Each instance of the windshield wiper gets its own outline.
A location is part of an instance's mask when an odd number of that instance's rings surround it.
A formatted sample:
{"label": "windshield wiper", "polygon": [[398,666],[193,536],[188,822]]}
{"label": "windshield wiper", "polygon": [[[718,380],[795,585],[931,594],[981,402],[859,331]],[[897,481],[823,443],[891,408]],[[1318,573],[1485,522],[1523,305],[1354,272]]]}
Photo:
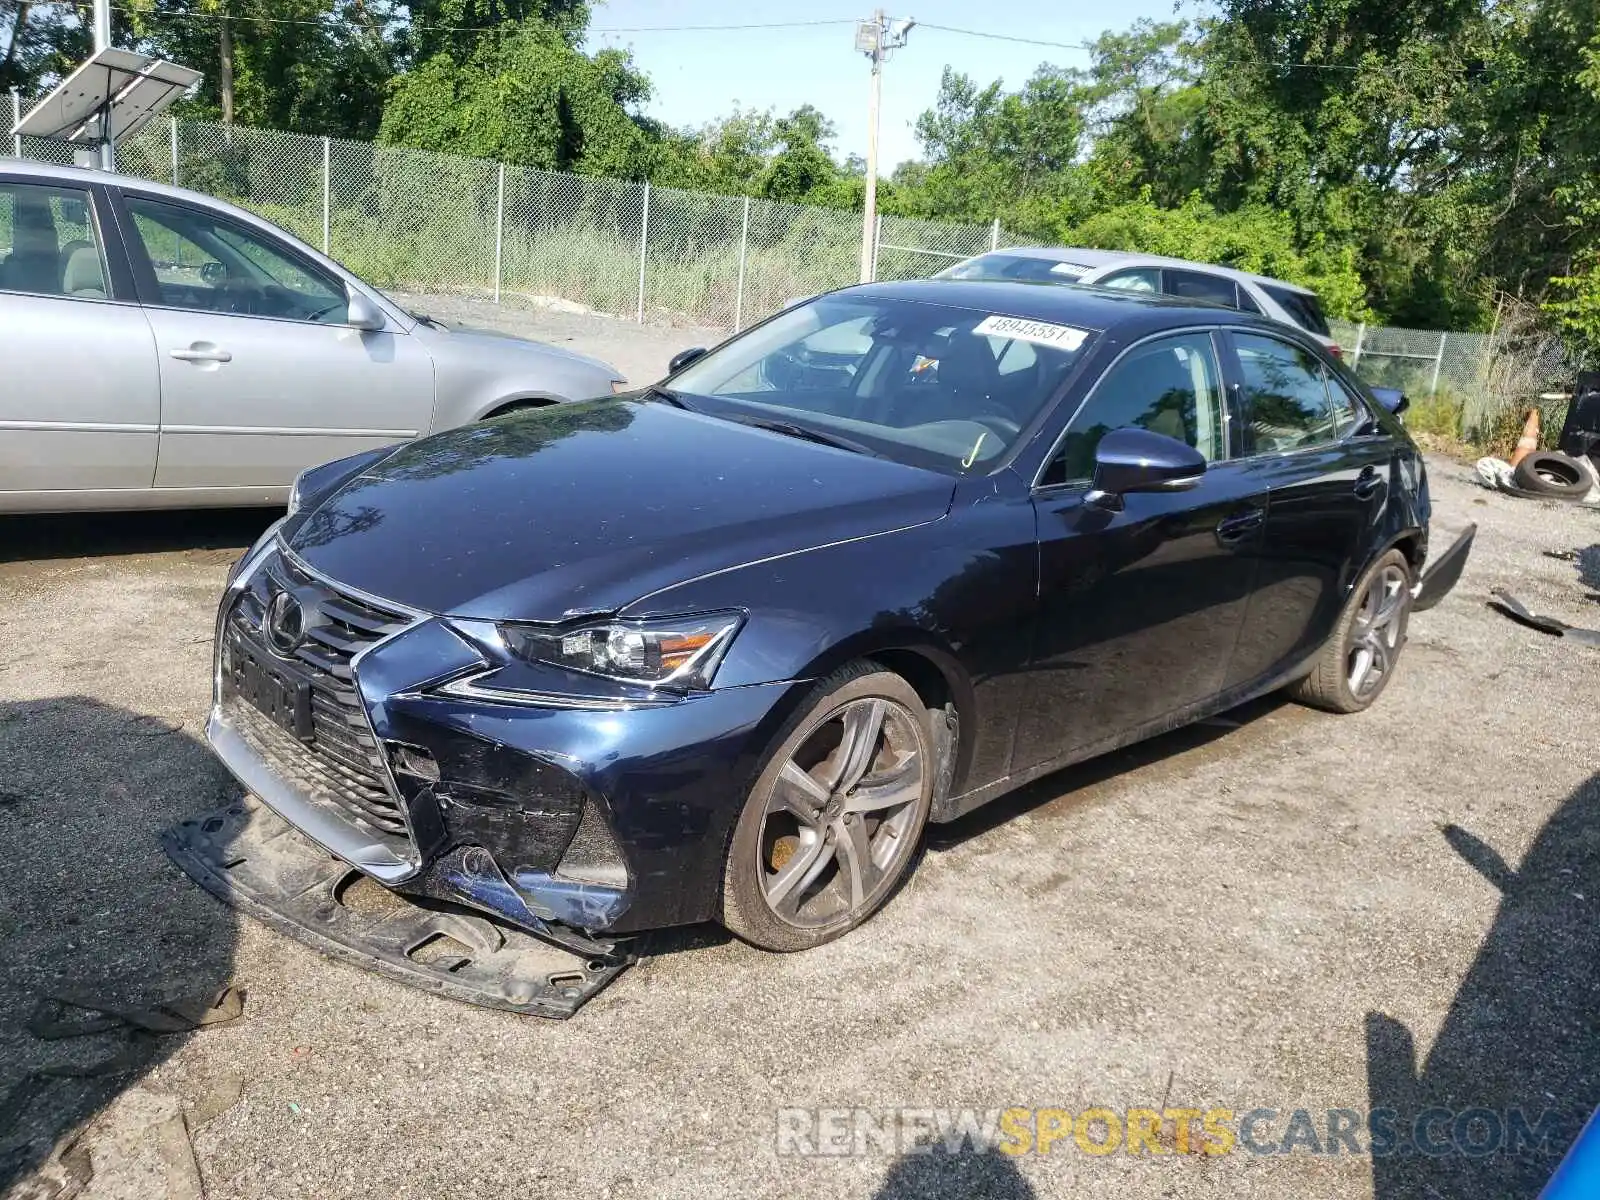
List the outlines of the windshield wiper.
{"label": "windshield wiper", "polygon": [[428,314],[415,311],[416,310],[407,310],[410,316],[416,320],[428,326],[444,330],[448,330],[448,326],[442,321]]}
{"label": "windshield wiper", "polygon": [[683,398],[682,394],[658,384],[650,384],[643,389],[646,396],[650,396],[687,411],[696,412],[701,411]]}
{"label": "windshield wiper", "polygon": [[753,416],[728,414],[727,419],[743,424],[818,444],[829,446],[876,458],[887,457],[861,443],[839,435],[775,419]]}

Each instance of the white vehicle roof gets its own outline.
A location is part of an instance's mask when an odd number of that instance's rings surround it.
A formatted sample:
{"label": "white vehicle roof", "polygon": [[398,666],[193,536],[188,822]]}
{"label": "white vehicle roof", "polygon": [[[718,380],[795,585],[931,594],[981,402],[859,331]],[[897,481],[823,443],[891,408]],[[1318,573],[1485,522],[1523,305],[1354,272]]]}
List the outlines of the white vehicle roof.
{"label": "white vehicle roof", "polygon": [[1019,247],[1000,247],[988,253],[1003,254],[1049,261],[1071,263],[1092,268],[1114,265],[1137,266],[1168,266],[1201,270],[1226,277],[1285,289],[1306,295],[1316,295],[1313,291],[1301,285],[1220,265],[1135,252],[1072,247],[1051,247],[1023,246]]}

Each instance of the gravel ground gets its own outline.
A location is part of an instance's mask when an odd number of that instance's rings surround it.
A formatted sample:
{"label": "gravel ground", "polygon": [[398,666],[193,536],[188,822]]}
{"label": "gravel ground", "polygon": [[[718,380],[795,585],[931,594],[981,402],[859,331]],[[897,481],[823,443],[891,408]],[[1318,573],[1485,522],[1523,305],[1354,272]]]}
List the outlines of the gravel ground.
{"label": "gravel ground", "polygon": [[[901,1154],[868,1137],[860,1155],[807,1158],[777,1155],[778,1109],[832,1107],[1279,1110],[1257,1139],[1277,1143],[1300,1107],[1325,1131],[1327,1109],[1552,1108],[1573,1122],[1600,1102],[1599,780],[1593,750],[1598,653],[1517,626],[1483,605],[1490,587],[1512,587],[1534,610],[1600,626],[1600,512],[1486,494],[1444,460],[1434,462],[1437,546],[1471,519],[1482,531],[1458,591],[1414,623],[1399,675],[1374,711],[1341,719],[1273,701],[1052,777],[936,835],[911,885],[866,929],[803,956],[770,957],[707,929],[630,972],[568,1023],[517,1018],[438,999],[328,960],[221,907],[166,862],[156,832],[231,795],[231,784],[201,744],[214,606],[229,563],[269,517],[251,513],[16,519],[0,528],[0,831],[0,932],[8,968],[0,980],[0,1088],[45,1063],[93,1063],[128,1046],[121,1034],[41,1043],[22,1028],[39,995],[68,986],[138,1002],[238,985],[247,992],[243,1019],[200,1033],[139,1040],[130,1072],[107,1080],[48,1082],[0,1142],[0,1174],[27,1196],[58,1195],[21,1163],[100,1111],[96,1129],[184,1106],[205,1196],[224,1198],[604,1195],[610,1197],[1409,1197],[1532,1195],[1554,1159],[1229,1153],[1089,1156],[1066,1137],[1047,1155]],[[126,1153],[148,1142],[121,1129],[93,1140],[88,1197],[163,1195]],[[683,332],[626,329],[609,356],[643,378],[687,339]],[[599,351],[594,319],[505,312],[504,321]]]}

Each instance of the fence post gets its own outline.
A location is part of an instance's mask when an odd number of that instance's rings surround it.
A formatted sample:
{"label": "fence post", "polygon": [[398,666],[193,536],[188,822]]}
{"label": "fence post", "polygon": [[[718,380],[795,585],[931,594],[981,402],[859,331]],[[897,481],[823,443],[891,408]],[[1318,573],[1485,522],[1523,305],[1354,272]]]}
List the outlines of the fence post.
{"label": "fence post", "polygon": [[1436,395],[1442,364],[1443,356],[1448,334],[1441,331],[1438,350],[1435,360],[1429,396]]}
{"label": "fence post", "polygon": [[997,250],[1000,234],[1000,220],[997,216],[993,221],[991,227],[991,252]]}
{"label": "fence post", "polygon": [[1363,320],[1358,327],[1358,333],[1352,355],[1351,366],[1352,370],[1358,370],[1363,349],[1366,324]]}
{"label": "fence post", "polygon": [[497,209],[494,260],[494,302],[499,305],[501,298],[505,184],[505,166],[503,162],[498,165],[497,198]]}
{"label": "fence post", "polygon": [[326,255],[330,254],[331,210],[331,138],[324,136],[323,140],[323,197],[322,251]]}
{"label": "fence post", "polygon": [[[21,122],[20,94],[17,88],[13,87],[10,91],[12,106],[13,127]],[[13,152],[16,157],[22,157],[22,146],[20,133],[14,133],[13,138]]]}
{"label": "fence post", "polygon": [[650,184],[647,179],[644,184],[641,220],[641,230],[639,248],[638,290],[636,318],[637,323],[642,324],[643,319],[645,296],[646,258],[649,212]]}
{"label": "fence post", "polygon": [[742,226],[739,252],[735,315],[735,332],[742,330],[742,304],[746,270],[747,248],[750,213],[750,196],[744,196]]}
{"label": "fence post", "polygon": [[881,210],[876,216],[873,238],[871,262],[871,273],[869,282],[876,282],[878,278],[879,252],[881,244],[883,214]]}

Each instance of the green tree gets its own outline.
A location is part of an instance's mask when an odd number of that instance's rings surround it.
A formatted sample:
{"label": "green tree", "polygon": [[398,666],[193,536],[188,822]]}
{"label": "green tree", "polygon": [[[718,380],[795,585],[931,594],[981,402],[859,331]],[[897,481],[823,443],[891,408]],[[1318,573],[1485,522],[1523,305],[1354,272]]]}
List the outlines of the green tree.
{"label": "green tree", "polygon": [[893,207],[885,208],[914,216],[983,222],[999,216],[1009,225],[1037,225],[1039,212],[1071,201],[1079,186],[1075,161],[1084,132],[1084,92],[1077,74],[1044,64],[1016,93],[1006,93],[999,80],[982,89],[969,77],[946,66],[935,106],[920,117],[915,128],[927,156],[927,164],[897,173]]}
{"label": "green tree", "polygon": [[648,81],[633,68],[626,52],[605,49],[591,57],[578,50],[563,29],[531,18],[483,41],[464,63],[442,52],[395,79],[382,118],[378,139],[386,143],[455,153],[541,168],[634,178],[645,176],[651,160],[649,128],[632,111],[648,97]]}

